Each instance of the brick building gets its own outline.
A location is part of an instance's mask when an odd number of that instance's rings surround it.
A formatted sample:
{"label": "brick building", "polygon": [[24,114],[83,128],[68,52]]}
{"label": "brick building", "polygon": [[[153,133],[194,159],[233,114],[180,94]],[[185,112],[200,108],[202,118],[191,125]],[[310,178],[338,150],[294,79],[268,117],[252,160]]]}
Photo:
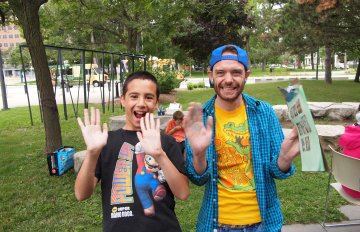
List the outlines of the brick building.
{"label": "brick building", "polygon": [[0,27],[0,49],[2,50],[6,50],[18,47],[20,43],[26,42],[24,41],[26,40],[21,37],[21,33],[19,30],[17,25],[12,24],[8,24]]}

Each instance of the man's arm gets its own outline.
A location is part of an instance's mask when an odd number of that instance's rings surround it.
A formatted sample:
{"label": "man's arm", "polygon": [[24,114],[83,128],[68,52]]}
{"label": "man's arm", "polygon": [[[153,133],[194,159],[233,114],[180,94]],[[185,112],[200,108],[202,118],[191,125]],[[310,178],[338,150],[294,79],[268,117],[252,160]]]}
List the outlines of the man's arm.
{"label": "man's arm", "polygon": [[84,200],[90,197],[94,191],[98,180],[95,176],[95,172],[97,161],[102,149],[106,145],[108,136],[108,131],[106,123],[103,125],[103,129],[101,129],[100,122],[100,111],[97,109],[91,108],[91,114],[89,119],[88,109],[84,109],[84,124],[80,118],[78,118],[78,123],[81,129],[87,148],[86,153],[86,157],[81,167],[75,182],[75,195],[78,200]]}

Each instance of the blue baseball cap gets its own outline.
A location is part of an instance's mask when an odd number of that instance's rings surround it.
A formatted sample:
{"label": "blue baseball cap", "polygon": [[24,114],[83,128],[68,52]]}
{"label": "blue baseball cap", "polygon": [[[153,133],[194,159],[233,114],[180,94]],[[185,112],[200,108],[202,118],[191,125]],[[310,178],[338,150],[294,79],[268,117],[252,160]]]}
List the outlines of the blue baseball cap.
{"label": "blue baseball cap", "polygon": [[[229,44],[231,45],[226,45],[219,47],[214,50],[213,50],[210,61],[210,70],[213,70],[213,66],[218,62],[222,60],[234,60],[239,62],[243,64],[245,68],[245,70],[248,70],[248,56],[246,52],[246,51],[235,45]],[[237,53],[237,55],[227,55],[223,56],[223,50],[227,47],[232,47],[236,49]]]}

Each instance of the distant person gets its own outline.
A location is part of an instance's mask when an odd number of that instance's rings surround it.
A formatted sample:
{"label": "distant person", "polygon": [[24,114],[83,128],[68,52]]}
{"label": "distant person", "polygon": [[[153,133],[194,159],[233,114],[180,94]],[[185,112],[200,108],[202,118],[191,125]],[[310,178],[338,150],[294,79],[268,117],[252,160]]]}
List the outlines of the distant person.
{"label": "distant person", "polygon": [[84,121],[77,118],[86,144],[86,157],[75,181],[75,195],[78,200],[84,200],[90,197],[96,188],[97,183],[101,182],[103,218],[103,231],[134,231],[139,232],[182,231],[174,211],[175,205],[174,197],[184,201],[189,195],[188,179],[185,174],[184,160],[174,138],[160,132],[160,119],[154,120],[153,113],[159,102],[159,88],[156,78],[146,71],[131,73],[125,80],[120,100],[125,109],[126,121],[122,129],[108,132],[106,124],[101,127],[99,110],[92,108],[90,114],[86,108],[84,112]]}
{"label": "distant person", "polygon": [[186,163],[188,175],[192,182],[198,185],[206,185],[202,205],[200,210],[196,229],[201,232],[218,231],[267,231],[272,232],[281,231],[283,219],[274,179],[285,179],[294,173],[295,169],[292,162],[299,153],[299,141],[296,126],[285,139],[281,126],[272,106],[249,95],[243,93],[246,81],[250,73],[247,52],[235,45],[225,45],[215,49],[212,53],[210,63],[209,79],[215,90],[216,95],[202,106],[195,103],[191,103],[183,123],[186,135]]}
{"label": "distant person", "polygon": [[182,152],[183,153],[184,153],[185,147],[185,132],[183,127],[182,124],[184,116],[183,112],[179,111],[177,111],[173,113],[173,118],[169,120],[169,121],[165,130],[165,133],[170,135],[175,138]]}

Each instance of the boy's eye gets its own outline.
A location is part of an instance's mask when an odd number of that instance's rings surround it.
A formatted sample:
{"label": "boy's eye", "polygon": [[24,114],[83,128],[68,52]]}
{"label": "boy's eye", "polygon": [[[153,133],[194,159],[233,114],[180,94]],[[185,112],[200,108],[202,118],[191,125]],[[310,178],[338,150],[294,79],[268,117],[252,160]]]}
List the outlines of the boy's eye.
{"label": "boy's eye", "polygon": [[137,99],[139,97],[136,95],[130,95],[130,97],[129,95],[130,99]]}

